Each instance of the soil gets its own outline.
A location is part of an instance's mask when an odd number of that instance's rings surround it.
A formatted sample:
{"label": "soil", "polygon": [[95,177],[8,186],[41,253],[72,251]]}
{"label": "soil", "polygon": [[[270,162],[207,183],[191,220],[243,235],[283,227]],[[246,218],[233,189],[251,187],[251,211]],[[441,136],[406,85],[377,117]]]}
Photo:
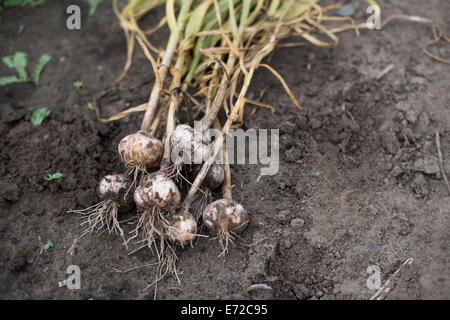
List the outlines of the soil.
{"label": "soil", "polygon": [[[266,61],[282,75],[304,107],[303,113],[292,104],[279,83],[267,70],[258,69],[248,96],[255,97],[268,86],[263,102],[276,106],[274,115],[268,109],[247,107],[244,128],[280,129],[280,169],[277,175],[258,178],[260,167],[256,165],[232,165],[233,194],[251,213],[251,223],[224,257],[218,258],[220,248],[216,242],[201,238],[194,247],[179,250],[180,285],[174,277],[167,277],[158,284],[158,299],[369,299],[376,291],[367,287],[367,268],[374,265],[380,267],[382,284],[411,256],[415,262],[402,268],[393,281],[385,299],[450,299],[449,228],[450,199],[438,163],[435,132],[439,132],[446,173],[450,174],[450,67],[426,56],[421,48],[433,35],[428,25],[395,20],[380,30],[341,33],[338,47],[326,49],[312,46],[278,48]],[[92,19],[87,18],[88,8],[84,1],[48,1],[44,5],[33,8],[9,8],[0,13],[0,56],[12,55],[17,51],[28,52],[29,74],[43,53],[54,56],[42,74],[40,85],[18,84],[0,87],[0,178],[0,299],[153,299],[153,290],[143,290],[155,277],[155,267],[142,268],[126,273],[113,272],[112,267],[123,270],[154,262],[151,253],[145,250],[129,256],[118,235],[83,236],[74,246],[72,255],[68,250],[82,230],[77,215],[65,213],[70,209],[80,209],[98,202],[94,189],[102,175],[123,171],[116,149],[121,138],[137,129],[142,118],[140,113],[109,124],[101,124],[86,106],[97,93],[103,90],[120,74],[126,55],[125,38],[108,1],[103,1]],[[151,67],[142,52],[136,52],[130,72],[120,85],[124,90],[102,101],[102,115],[109,115],[147,101],[150,84],[131,90],[126,89],[152,77]],[[450,31],[450,2],[438,0],[385,1],[381,9],[390,14],[422,15],[432,19],[446,31]],[[81,291],[60,287],[57,283],[68,277],[66,270],[69,265],[79,265],[81,272]],[[83,13],[81,30],[66,29],[66,7],[78,3]],[[41,126],[33,126],[30,120],[32,110],[46,106],[52,111]],[[157,24],[163,13],[161,8],[142,19],[145,29]],[[365,3],[353,0],[356,21],[366,21]],[[169,32],[165,29],[149,37],[154,45],[164,46]],[[441,43],[431,49],[449,59],[449,46]],[[61,171],[67,177],[51,181],[44,180],[45,175]],[[272,289],[248,289],[253,284],[265,284]],[[392,63],[394,68],[378,80],[378,75]],[[81,79],[86,86],[77,90],[72,83]],[[8,75],[12,72],[2,63],[0,75]],[[54,245],[46,251],[41,248],[50,239]]]}

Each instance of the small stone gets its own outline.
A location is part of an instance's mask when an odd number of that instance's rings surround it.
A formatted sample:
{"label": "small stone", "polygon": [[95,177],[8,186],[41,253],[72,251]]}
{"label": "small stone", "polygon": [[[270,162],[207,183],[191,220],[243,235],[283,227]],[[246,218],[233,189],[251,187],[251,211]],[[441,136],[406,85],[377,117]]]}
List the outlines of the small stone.
{"label": "small stone", "polygon": [[395,178],[399,176],[403,173],[403,170],[397,165],[391,170],[390,174]]}
{"label": "small stone", "polygon": [[283,239],[285,240],[282,240],[282,247],[285,249],[289,249],[291,248],[293,244],[291,240],[287,239]]}
{"label": "small stone", "polygon": [[374,248],[374,244],[370,241],[369,241],[363,244],[364,249],[365,248],[372,249]]}
{"label": "small stone", "polygon": [[295,218],[297,219],[293,219],[290,224],[291,224],[292,227],[302,227],[304,224],[304,220],[300,218]]}
{"label": "small stone", "polygon": [[320,128],[322,124],[321,123],[319,120],[312,118],[314,119],[310,119],[309,123],[312,129],[314,130]]}
{"label": "small stone", "polygon": [[416,112],[413,110],[408,110],[406,113],[406,118],[410,123],[415,124],[417,122],[418,116],[417,112]]}
{"label": "small stone", "polygon": [[355,13],[355,9],[354,8],[350,3],[339,8],[336,12],[337,15],[346,17],[351,16]]}

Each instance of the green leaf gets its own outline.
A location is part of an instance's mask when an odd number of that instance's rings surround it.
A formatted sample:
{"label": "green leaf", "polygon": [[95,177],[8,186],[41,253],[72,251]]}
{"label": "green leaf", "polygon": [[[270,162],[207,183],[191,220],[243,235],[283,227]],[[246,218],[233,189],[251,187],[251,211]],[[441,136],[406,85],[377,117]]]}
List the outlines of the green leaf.
{"label": "green leaf", "polygon": [[5,7],[18,6],[22,6],[22,5],[24,1],[25,0],[5,0],[3,3],[3,4]]}
{"label": "green leaf", "polygon": [[15,75],[11,76],[0,77],[0,86],[4,86],[9,84],[23,82],[19,80],[19,78]]}
{"label": "green leaf", "polygon": [[43,122],[44,118],[50,114],[50,110],[47,109],[49,108],[44,107],[43,108],[39,108],[33,111],[31,118],[31,123],[32,121],[33,125],[38,126]]}
{"label": "green leaf", "polygon": [[87,105],[87,108],[92,111],[96,110],[94,108],[94,107],[93,103],[89,102]]}
{"label": "green leaf", "polygon": [[31,7],[39,6],[44,4],[46,0],[24,0],[27,1],[27,4],[30,4]]}
{"label": "green leaf", "polygon": [[65,174],[59,172],[52,174],[48,174],[44,179],[47,181],[51,181],[57,179],[65,177]]}
{"label": "green leaf", "polygon": [[39,83],[39,81],[40,75],[47,64],[51,61],[52,57],[51,55],[47,54],[43,54],[40,58],[39,62],[34,71],[33,76],[33,81],[37,86]]}
{"label": "green leaf", "polygon": [[19,6],[24,7],[24,6],[29,5],[32,7],[38,6],[44,4],[46,0],[5,0],[3,3],[4,6],[7,7]]}
{"label": "green leaf", "polygon": [[17,68],[21,69],[25,69],[27,65],[27,54],[23,52],[17,52],[12,56],[7,56],[2,59],[5,64],[10,68],[17,69]]}
{"label": "green leaf", "polygon": [[202,25],[204,17],[206,14],[209,7],[212,3],[212,2],[213,1],[209,0],[203,2],[197,6],[195,10],[193,11],[191,16],[186,26],[185,34],[185,38],[188,38],[199,31]]}
{"label": "green leaf", "polygon": [[79,89],[83,87],[84,87],[84,82],[82,81],[77,81],[73,83],[74,87],[77,87],[75,88]]}
{"label": "green leaf", "polygon": [[97,7],[102,1],[103,0],[84,0],[88,3],[89,7],[89,16],[93,16],[95,14]]}
{"label": "green leaf", "polygon": [[28,77],[27,73],[25,69],[18,69],[19,79],[20,82],[24,82],[28,81]]}
{"label": "green leaf", "polygon": [[26,71],[25,69],[27,65],[27,54],[22,52],[17,52],[12,56],[7,56],[2,58],[2,60],[9,68],[14,69],[15,69],[19,76],[17,82],[24,82],[28,80],[28,76]]}
{"label": "green leaf", "polygon": [[46,244],[45,244],[43,248],[45,249],[43,250],[48,250],[50,248],[54,247],[54,245],[49,239]]}

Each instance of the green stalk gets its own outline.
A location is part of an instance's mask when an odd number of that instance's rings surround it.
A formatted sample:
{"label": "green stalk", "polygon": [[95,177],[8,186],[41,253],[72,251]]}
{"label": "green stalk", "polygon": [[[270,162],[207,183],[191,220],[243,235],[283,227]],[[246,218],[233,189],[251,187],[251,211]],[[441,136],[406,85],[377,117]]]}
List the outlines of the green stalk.
{"label": "green stalk", "polygon": [[[185,78],[185,82],[189,83],[194,77],[202,55],[200,52],[200,49],[209,47],[213,43],[219,39],[220,39],[220,35],[215,36],[202,36],[197,39],[194,51],[194,56],[192,61],[188,72]],[[205,26],[201,31],[207,31],[214,30],[218,28],[218,23],[216,19],[216,14],[215,9],[216,8],[212,7],[205,16],[204,21]],[[229,9],[229,0],[221,0],[219,3],[219,9],[220,15],[224,20],[227,16],[227,12]],[[239,0],[233,0],[233,3],[237,3]],[[228,25],[228,22],[223,24],[224,27]]]}

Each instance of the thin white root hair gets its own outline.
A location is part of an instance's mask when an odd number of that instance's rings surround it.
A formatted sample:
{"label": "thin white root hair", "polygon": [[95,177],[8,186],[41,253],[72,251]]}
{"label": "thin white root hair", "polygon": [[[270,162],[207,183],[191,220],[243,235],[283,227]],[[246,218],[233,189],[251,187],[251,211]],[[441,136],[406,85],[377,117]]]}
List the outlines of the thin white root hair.
{"label": "thin white root hair", "polygon": [[[222,252],[217,256],[220,257],[228,253],[228,248],[230,243],[234,244],[233,240],[237,238],[243,241],[243,239],[236,233],[226,228],[221,227],[218,231],[216,236],[215,237],[210,239],[211,240],[218,239],[220,245],[222,249]],[[238,229],[248,223],[248,220],[237,227],[237,229]]]}
{"label": "thin white root hair", "polygon": [[118,220],[118,215],[119,205],[115,201],[111,200],[103,200],[97,204],[87,208],[79,210],[69,210],[68,213],[74,213],[82,215],[81,219],[85,220],[79,224],[82,226],[86,225],[88,226],[82,233],[78,238],[80,238],[87,234],[91,234],[96,231],[98,236],[107,230],[109,234],[114,233],[120,235],[124,241],[125,246],[127,246],[124,232]]}
{"label": "thin white root hair", "polygon": [[178,283],[181,284],[179,276],[182,272],[177,269],[176,264],[178,258],[176,254],[175,249],[166,239],[161,239],[160,243],[161,249],[159,250],[157,270],[155,276],[155,280],[144,288],[144,292],[153,286],[154,286],[154,299],[156,300],[157,295],[158,283],[167,275],[173,274],[176,278]]}
{"label": "thin white root hair", "polygon": [[128,175],[133,176],[133,179],[124,197],[125,198],[133,187],[136,187],[138,183],[137,182],[139,178],[139,183],[140,183],[143,177],[148,174],[146,168],[139,165],[134,164],[134,162],[128,160],[125,165],[129,170]]}

